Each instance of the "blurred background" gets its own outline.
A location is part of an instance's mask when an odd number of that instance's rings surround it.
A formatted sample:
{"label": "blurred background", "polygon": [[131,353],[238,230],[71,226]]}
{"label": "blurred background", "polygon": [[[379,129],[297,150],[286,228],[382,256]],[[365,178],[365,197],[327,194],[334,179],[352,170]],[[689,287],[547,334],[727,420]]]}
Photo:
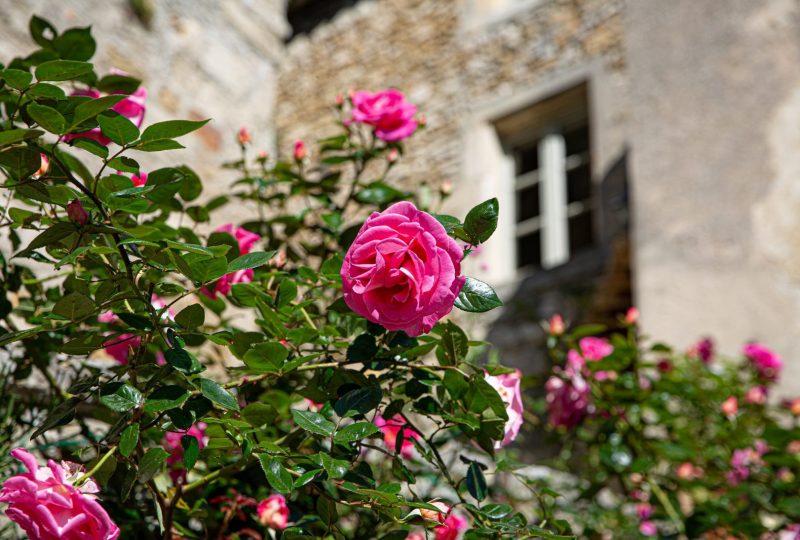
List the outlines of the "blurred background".
{"label": "blurred background", "polygon": [[[401,88],[427,119],[427,128],[409,142],[394,179],[406,188],[452,181],[453,193],[444,211],[461,217],[476,203],[496,195],[502,210],[497,234],[468,264],[467,272],[494,285],[507,305],[484,332],[501,350],[503,363],[533,373],[546,371],[541,321],[560,311],[568,321],[612,322],[631,305],[639,307],[643,332],[683,348],[705,335],[714,337],[722,353],[736,354],[743,343],[754,338],[774,348],[787,361],[782,394],[797,390],[800,367],[792,358],[800,333],[800,4],[793,0],[231,0],[3,0],[0,4],[0,56],[7,58],[31,52],[27,23],[32,14],[42,15],[61,28],[91,25],[99,46],[97,60],[101,69],[120,68],[142,79],[149,92],[147,123],[172,118],[215,119],[188,142],[183,158],[202,176],[209,197],[227,190],[229,179],[219,164],[238,155],[235,133],[242,125],[251,129],[256,149],[287,153],[295,139],[323,135],[335,129],[332,105],[336,95],[354,89]],[[244,220],[241,209],[230,208],[233,220]]]}

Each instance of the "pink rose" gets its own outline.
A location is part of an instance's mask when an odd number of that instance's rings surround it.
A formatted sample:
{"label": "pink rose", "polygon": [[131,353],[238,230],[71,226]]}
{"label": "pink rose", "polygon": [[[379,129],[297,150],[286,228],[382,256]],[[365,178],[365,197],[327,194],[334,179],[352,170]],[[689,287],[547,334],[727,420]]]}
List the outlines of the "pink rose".
{"label": "pink rose", "polygon": [[407,535],[406,540],[426,540],[426,536],[425,533],[418,531],[413,531]]}
{"label": "pink rose", "polygon": [[763,386],[759,385],[750,388],[746,393],[745,398],[746,401],[751,404],[760,405],[766,403],[767,397],[767,389]]}
{"label": "pink rose", "polygon": [[734,396],[730,396],[721,404],[720,409],[726,416],[731,417],[735,416],[738,411],[738,399]]}
{"label": "pink rose", "polygon": [[753,364],[761,377],[769,381],[773,381],[777,379],[782,369],[783,364],[781,359],[775,353],[765,346],[756,342],[747,343],[743,348],[743,353]]}
{"label": "pink rose", "polygon": [[654,510],[652,506],[648,503],[644,502],[645,503],[640,503],[636,505],[636,511],[637,517],[641,520],[645,520],[649,519],[652,515]]}
{"label": "pink rose", "polygon": [[74,224],[81,226],[86,225],[89,221],[89,214],[78,199],[75,199],[66,205],[66,211],[69,218]]}
{"label": "pink rose", "polygon": [[434,529],[435,535],[435,540],[456,540],[459,536],[460,532],[467,529],[468,523],[466,518],[454,513],[450,513],[445,519],[442,525]]}
{"label": "pink rose", "polygon": [[299,139],[294,142],[293,149],[293,156],[296,161],[300,162],[304,160],[307,155],[307,149],[305,143]]}
{"label": "pink rose", "polygon": [[0,502],[9,503],[6,515],[23,529],[31,540],[116,540],[121,532],[97,500],[95,495],[100,489],[91,478],[78,488],[74,484],[83,474],[82,467],[73,463],[64,462],[60,465],[49,459],[47,468],[40,468],[34,456],[21,447],[11,451],[11,455],[24,464],[28,471],[14,476],[5,481],[0,492]]}
{"label": "pink rose", "polygon": [[657,526],[651,521],[644,521],[640,523],[639,530],[642,535],[647,536],[656,536],[658,532]]}
{"label": "pink rose", "polygon": [[580,346],[582,356],[588,361],[599,361],[613,353],[614,348],[606,338],[586,337],[579,341],[579,348]]}
{"label": "pink rose", "polygon": [[272,529],[279,530],[285,529],[288,523],[289,514],[289,510],[284,496],[279,494],[273,494],[260,502],[257,507],[258,520],[263,525]]}
{"label": "pink rose", "polygon": [[714,352],[714,346],[713,341],[709,338],[703,338],[691,347],[688,352],[689,356],[700,358],[704,363],[708,363],[712,359]]}
{"label": "pink rose", "polygon": [[637,324],[640,315],[639,310],[635,307],[630,307],[627,311],[624,318],[625,323],[629,325],[633,325]]}
{"label": "pink rose", "polygon": [[369,125],[374,127],[376,136],[383,141],[390,142],[400,141],[412,135],[417,128],[417,123],[414,119],[417,110],[414,105],[406,101],[403,93],[395,89],[389,89],[373,93],[366,91],[357,91],[353,93],[351,98],[353,107],[349,123],[355,122]]}
{"label": "pink rose", "polygon": [[240,227],[237,227],[230,223],[217,227],[214,232],[226,233],[233,237],[237,240],[240,255],[248,254],[262,237],[257,234]]}
{"label": "pink rose", "polygon": [[374,422],[376,426],[380,429],[383,435],[385,445],[388,450],[394,452],[396,448],[397,437],[402,429],[403,439],[400,452],[401,456],[407,459],[413,457],[414,444],[411,439],[417,439],[421,436],[417,432],[410,428],[406,427],[406,423],[403,417],[399,415],[395,415],[392,419],[387,420],[380,416],[376,416]]}
{"label": "pink rose", "polygon": [[500,441],[495,441],[495,449],[499,449],[511,443],[517,437],[523,422],[523,407],[520,386],[520,381],[523,374],[517,369],[514,373],[495,376],[485,374],[486,381],[498,392],[506,407],[506,412],[508,416],[504,431],[504,438]]}
{"label": "pink rose", "polygon": [[[139,87],[136,91],[123,99],[110,109],[127,118],[138,127],[142,125],[146,109],[145,105],[147,96],[147,91],[145,87]],[[76,134],[69,134],[64,137],[66,142],[79,138],[88,138],[94,140],[103,145],[106,146],[111,142],[109,138],[104,135],[98,127],[85,132]],[[97,99],[103,95],[100,92],[94,89],[77,90],[71,93],[72,96],[87,96],[93,99]],[[126,73],[116,70],[110,70],[113,74],[126,75]]]}
{"label": "pink rose", "polygon": [[219,295],[226,296],[230,293],[232,286],[239,283],[250,283],[254,277],[254,273],[253,269],[245,269],[224,275],[211,285],[212,288],[204,287],[199,291],[209,298],[214,299]]}
{"label": "pink rose", "polygon": [[244,146],[251,142],[251,136],[249,130],[243,126],[238,132],[237,139],[240,145]]}
{"label": "pink rose", "polygon": [[141,187],[147,184],[148,174],[149,173],[141,171],[138,175],[133,173],[130,177],[135,187]]}
{"label": "pink rose", "polygon": [[460,275],[462,252],[457,243],[448,236],[443,226],[429,214],[419,210],[410,202],[399,202],[380,213],[373,213],[365,222],[345,256],[341,271],[345,303],[355,312],[391,331],[401,330],[413,337],[429,332],[437,321],[449,313],[466,279]]}
{"label": "pink rose", "polygon": [[566,328],[565,322],[560,314],[556,313],[550,318],[548,325],[548,333],[553,336],[560,336],[565,332]]}
{"label": "pink rose", "polygon": [[551,424],[568,428],[575,426],[584,418],[589,411],[591,405],[590,396],[590,389],[580,373],[573,373],[568,381],[556,376],[550,377],[545,385],[548,413]]}
{"label": "pink rose", "polygon": [[131,349],[136,350],[141,346],[141,337],[128,333],[124,333],[109,340],[104,343],[105,351],[108,355],[115,359],[119,364],[127,365]]}

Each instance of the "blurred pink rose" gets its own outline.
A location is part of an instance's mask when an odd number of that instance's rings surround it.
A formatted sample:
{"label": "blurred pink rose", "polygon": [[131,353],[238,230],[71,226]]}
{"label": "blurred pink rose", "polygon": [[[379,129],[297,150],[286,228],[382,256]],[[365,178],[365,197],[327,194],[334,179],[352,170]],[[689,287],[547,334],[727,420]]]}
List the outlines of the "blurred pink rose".
{"label": "blurred pink rose", "polygon": [[752,448],[737,449],[733,451],[730,461],[731,469],[726,475],[726,479],[730,485],[736,485],[740,482],[746,480],[750,474],[764,466],[764,461],[761,456],[767,452],[767,447],[764,441],[758,440]]}
{"label": "blurred pink rose", "polygon": [[295,160],[299,162],[304,160],[307,155],[307,149],[305,143],[299,139],[294,142],[293,149],[293,156]]}
{"label": "blurred pink rose", "polygon": [[186,476],[186,470],[179,465],[182,462],[184,450],[180,439],[187,434],[197,439],[199,448],[202,449],[207,445],[208,441],[205,431],[207,424],[203,422],[198,422],[185,431],[177,432],[169,431],[165,432],[162,442],[162,445],[166,451],[170,453],[166,460],[166,464],[173,465],[173,469],[169,472],[174,483],[182,482]]}
{"label": "blurred pink rose", "polygon": [[636,511],[637,517],[641,520],[645,520],[649,519],[652,515],[654,510],[651,504],[647,503],[640,503],[636,505]]}
{"label": "blurred pink rose", "polygon": [[[110,109],[127,118],[138,127],[142,125],[146,109],[145,105],[147,96],[147,89],[141,85],[137,90],[120,101]],[[97,127],[85,132],[76,134],[69,134],[64,137],[64,141],[69,141],[79,138],[88,138],[94,140],[103,145],[106,146],[112,141],[102,133],[99,127]],[[86,89],[73,92],[69,95],[76,96],[85,96],[96,99],[102,96],[100,92],[94,89]],[[124,75],[128,75],[120,70],[111,70],[112,74]]]}
{"label": "blurred pink rose", "polygon": [[783,366],[782,360],[771,350],[762,344],[755,342],[747,343],[743,348],[743,354],[751,361],[761,377],[768,381],[775,381],[779,376]]}
{"label": "blurred pink rose", "polygon": [[237,136],[237,139],[240,145],[244,146],[249,143],[250,143],[252,139],[248,129],[244,126],[239,129]]}
{"label": "blurred pink rose", "polygon": [[731,417],[735,416],[738,411],[738,399],[734,396],[730,396],[721,404],[720,409],[726,416]]}
{"label": "blurred pink rose", "polygon": [[278,494],[273,494],[260,502],[257,507],[258,520],[263,525],[275,530],[281,530],[285,529],[288,523],[289,513],[289,509],[286,502],[286,498],[282,495]]}
{"label": "blurred pink rose", "polygon": [[714,345],[711,338],[703,338],[696,343],[689,349],[687,353],[689,356],[701,359],[704,363],[708,363],[712,359],[714,352]]}
{"label": "blurred pink rose", "polygon": [[586,415],[590,408],[590,390],[588,385],[579,373],[573,373],[569,380],[565,380],[558,376],[553,376],[549,378],[545,385],[548,413],[551,424],[569,428],[578,424]]}
{"label": "blurred pink rose", "polygon": [[126,365],[128,362],[130,351],[131,349],[136,350],[141,346],[141,337],[129,333],[125,333],[114,337],[104,343],[104,349],[107,354],[116,360],[119,364]]}
{"label": "blurred pink rose", "polygon": [[644,521],[640,523],[639,530],[642,535],[647,536],[656,536],[658,532],[657,526],[651,521]]}
{"label": "blurred pink rose", "polygon": [[550,319],[548,325],[548,331],[550,335],[555,336],[560,336],[565,332],[566,328],[565,322],[560,314],[556,313]]}
{"label": "blurred pink rose", "polygon": [[238,243],[240,255],[248,254],[253,248],[262,238],[260,235],[249,231],[241,227],[237,227],[230,223],[221,226],[214,230],[215,232],[226,233],[234,237]]}
{"label": "blurred pink rose", "polygon": [[68,218],[75,224],[81,226],[86,225],[89,221],[89,214],[78,199],[75,199],[66,205],[66,210]]}
{"label": "blurred pink rose", "polygon": [[499,449],[511,443],[517,437],[523,422],[523,408],[522,397],[520,387],[520,382],[522,375],[519,370],[515,370],[515,372],[510,374],[503,374],[496,376],[492,376],[486,373],[485,376],[486,381],[497,391],[506,407],[506,412],[508,416],[504,431],[504,438],[500,441],[495,441],[495,449]]}
{"label": "blurred pink rose", "polygon": [[401,330],[413,337],[429,332],[437,321],[449,313],[466,279],[461,274],[462,251],[454,240],[448,236],[443,226],[431,215],[418,209],[410,202],[399,202],[380,213],[374,213],[366,220],[346,254],[341,271],[345,303],[355,312],[391,331]]}
{"label": "blurred pink rose", "polygon": [[697,479],[702,477],[704,473],[703,469],[689,462],[684,462],[679,465],[676,469],[676,473],[679,479],[684,480],[692,480]]}
{"label": "blurred pink rose", "polygon": [[581,355],[588,361],[599,361],[613,353],[614,348],[607,339],[589,336],[584,338],[579,341],[579,346],[581,351]]}
{"label": "blurred pink rose", "polygon": [[629,325],[633,325],[637,324],[639,317],[639,310],[635,307],[630,307],[627,311],[624,318],[625,323]]}
{"label": "blurred pink rose", "polygon": [[0,492],[0,502],[9,503],[6,515],[23,529],[31,540],[117,540],[121,531],[97,501],[95,494],[100,490],[91,478],[78,488],[74,484],[83,474],[82,466],[64,461],[60,466],[50,459],[47,468],[40,468],[35,457],[22,447],[11,450],[11,455],[25,465],[27,472],[13,476],[5,481]]}
{"label": "blurred pink rose", "polygon": [[224,275],[212,284],[211,287],[204,287],[199,291],[209,298],[214,299],[219,295],[226,296],[230,293],[232,286],[239,283],[250,283],[254,277],[254,273],[253,269],[245,269]]}
{"label": "blurred pink rose", "polygon": [[347,124],[355,122],[369,125],[374,127],[376,136],[383,141],[390,142],[400,141],[412,135],[417,128],[417,122],[413,119],[417,111],[415,106],[407,101],[403,93],[395,89],[389,89],[373,93],[366,91],[355,91],[351,97],[353,107],[350,119]]}
{"label": "blurred pink rose", "polygon": [[457,514],[451,512],[445,519],[442,525],[434,529],[435,536],[435,540],[456,540],[462,531],[466,530],[468,526],[468,521],[463,517]]}
{"label": "blurred pink rose", "polygon": [[135,187],[141,187],[147,184],[148,177],[148,173],[146,172],[140,171],[139,175],[135,174],[131,174],[131,179]]}
{"label": "blurred pink rose", "polygon": [[766,387],[759,385],[752,387],[746,392],[745,399],[748,403],[752,404],[761,405],[766,403],[767,397],[767,391]]}
{"label": "blurred pink rose", "polygon": [[403,417],[399,415],[395,415],[392,419],[387,420],[380,416],[376,416],[374,421],[375,425],[379,428],[383,435],[385,447],[391,452],[396,452],[396,446],[397,438],[402,429],[403,439],[400,452],[401,456],[407,459],[413,457],[414,444],[411,440],[420,438],[419,434],[411,428],[405,427],[406,423]]}
{"label": "blurred pink rose", "polygon": [[413,531],[407,535],[406,540],[426,540],[426,534],[420,531]]}

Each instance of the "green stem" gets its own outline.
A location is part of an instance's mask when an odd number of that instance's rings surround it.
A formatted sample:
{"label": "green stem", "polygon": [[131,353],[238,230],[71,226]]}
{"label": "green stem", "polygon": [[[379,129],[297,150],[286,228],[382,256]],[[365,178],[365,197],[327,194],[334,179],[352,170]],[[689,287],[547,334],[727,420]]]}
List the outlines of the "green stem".
{"label": "green stem", "polygon": [[78,479],[75,483],[75,487],[79,487],[99,470],[105,463],[117,450],[117,446],[111,446],[104,456],[96,463],[92,469]]}

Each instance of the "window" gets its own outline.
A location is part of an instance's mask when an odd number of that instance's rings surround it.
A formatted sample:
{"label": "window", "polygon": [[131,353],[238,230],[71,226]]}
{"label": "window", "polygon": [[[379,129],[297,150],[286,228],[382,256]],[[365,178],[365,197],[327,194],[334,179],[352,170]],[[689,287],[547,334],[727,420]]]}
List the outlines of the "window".
{"label": "window", "polygon": [[359,0],[288,0],[287,9],[287,18],[292,30],[292,34],[286,39],[289,41],[298,35],[311,33],[316,27],[334,18],[340,10],[354,6]]}
{"label": "window", "polygon": [[581,85],[497,122],[497,128],[508,154],[513,161],[516,263],[518,268],[536,268],[547,269],[563,265],[575,254],[592,247],[595,242],[594,223],[595,219],[591,169],[590,136],[585,85]]}

